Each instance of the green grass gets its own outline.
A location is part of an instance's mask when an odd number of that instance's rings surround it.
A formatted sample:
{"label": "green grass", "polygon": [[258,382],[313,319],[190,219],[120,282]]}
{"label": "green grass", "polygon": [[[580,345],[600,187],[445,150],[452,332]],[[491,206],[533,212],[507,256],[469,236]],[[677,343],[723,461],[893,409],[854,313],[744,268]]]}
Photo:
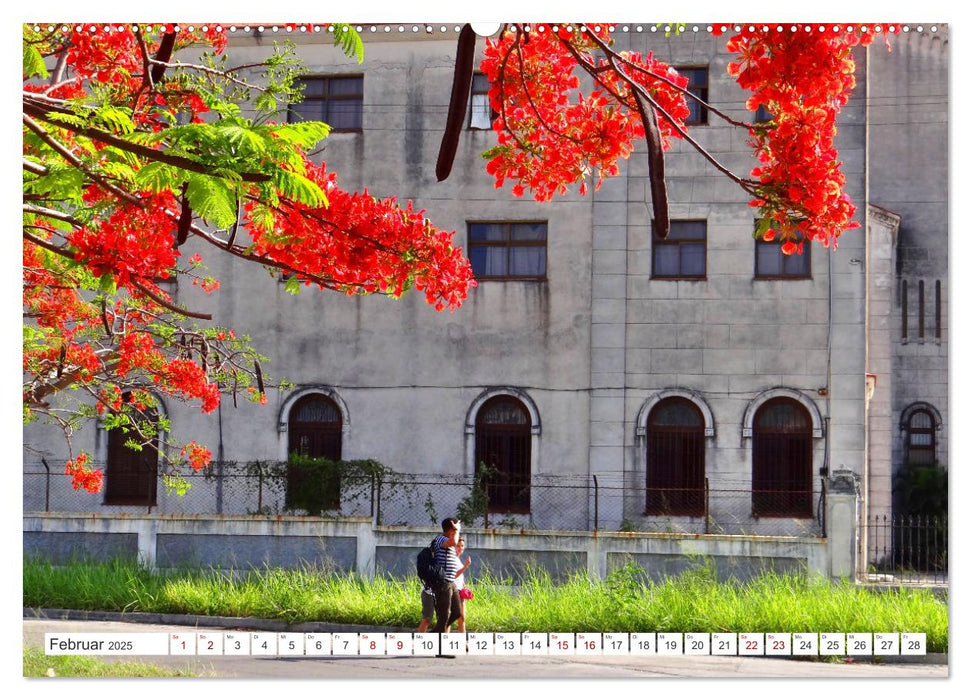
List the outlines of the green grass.
{"label": "green grass", "polygon": [[41,648],[25,647],[23,653],[23,677],[177,677],[198,676],[191,671],[170,669],[137,662],[106,662],[94,657],[78,656],[47,656]]}
{"label": "green grass", "polygon": [[[769,574],[744,584],[717,582],[712,567],[705,565],[660,584],[648,584],[633,565],[618,569],[604,582],[591,582],[581,576],[556,584],[544,572],[533,573],[516,588],[490,577],[477,577],[473,583],[476,598],[467,604],[468,631],[518,631],[827,632],[926,632],[928,652],[948,651],[948,607],[926,590],[904,588],[881,593],[846,583],[838,583],[792,575]],[[319,621],[385,627],[415,628],[420,618],[419,585],[414,576],[403,580],[378,578],[369,582],[354,576],[310,569],[236,572],[196,571],[156,574],[132,562],[76,563],[61,568],[29,558],[24,564],[24,607],[36,607],[274,618],[290,622]]]}

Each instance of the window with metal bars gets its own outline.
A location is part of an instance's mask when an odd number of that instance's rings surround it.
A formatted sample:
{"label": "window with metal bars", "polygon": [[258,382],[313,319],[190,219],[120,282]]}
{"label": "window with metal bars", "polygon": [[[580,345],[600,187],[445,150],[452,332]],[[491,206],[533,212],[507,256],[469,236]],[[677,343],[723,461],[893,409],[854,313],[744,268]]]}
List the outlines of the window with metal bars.
{"label": "window with metal bars", "polygon": [[929,410],[917,409],[910,414],[906,424],[906,435],[907,463],[913,465],[933,465],[936,459],[935,420]]}
{"label": "window with metal bars", "polygon": [[646,515],[676,515],[703,516],[705,508],[705,462],[704,419],[699,409],[687,399],[674,397],[661,401],[652,409],[647,421],[647,476]]}
{"label": "window with metal bars", "polygon": [[[288,454],[299,458],[340,460],[342,445],[342,418],[339,408],[333,400],[321,394],[312,394],[299,399],[290,411],[288,423]],[[340,508],[340,473],[320,465],[310,465],[292,457],[287,467],[287,489],[285,502],[287,507],[307,510],[313,512]]]}
{"label": "window with metal bars", "polygon": [[752,509],[754,517],[812,517],[812,423],[808,410],[796,401],[788,398],[776,398],[768,401],[759,408],[753,420],[753,440]]}
{"label": "window with metal bars", "polygon": [[[156,506],[159,456],[157,436],[153,438],[139,450],[134,449],[126,444],[131,439],[142,441],[131,432],[125,432],[120,427],[108,431],[107,461],[104,480],[104,505],[139,505]],[[143,413],[140,420],[155,424],[157,430],[158,412],[148,407]],[[123,400],[127,402],[130,395],[125,393]]]}
{"label": "window with metal bars", "polygon": [[519,400],[509,396],[497,396],[486,401],[479,410],[476,417],[475,438],[475,467],[477,476],[484,465],[486,471],[482,481],[487,495],[489,512],[506,513],[530,513],[531,455],[531,422],[528,410]]}

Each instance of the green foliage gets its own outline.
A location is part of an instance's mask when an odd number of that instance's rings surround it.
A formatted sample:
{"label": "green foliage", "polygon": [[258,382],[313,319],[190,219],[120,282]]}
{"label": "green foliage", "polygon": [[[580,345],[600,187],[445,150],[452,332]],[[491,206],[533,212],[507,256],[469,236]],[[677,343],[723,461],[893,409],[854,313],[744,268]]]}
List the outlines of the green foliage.
{"label": "green foliage", "polygon": [[[527,631],[531,630],[636,632],[644,630],[710,632],[817,632],[838,630],[846,632],[926,632],[929,652],[948,651],[948,606],[925,589],[901,589],[879,592],[845,582],[837,583],[795,575],[765,574],[751,581],[718,583],[710,566],[701,561],[696,568],[658,583],[648,580],[642,570],[631,562],[615,570],[601,583],[580,575],[556,582],[542,569],[532,569],[511,589],[510,582],[477,573],[473,585],[477,597],[467,609],[468,631]],[[191,570],[155,573],[133,562],[50,564],[27,557],[23,567],[23,606],[34,607],[260,617],[293,623],[312,620],[355,625],[413,628],[420,622],[419,583],[414,575],[401,580],[381,578],[367,581],[354,574],[335,573],[327,567],[286,570],[245,571]]]}
{"label": "green foliage", "polygon": [[947,468],[935,463],[931,465],[909,464],[900,468],[894,478],[894,490],[899,499],[903,515],[923,516],[945,518],[948,514],[948,473]]}
{"label": "green foliage", "polygon": [[23,43],[23,76],[26,78],[34,77],[47,78],[49,74],[44,63],[43,58],[37,48],[25,41]]}
{"label": "green foliage", "polygon": [[333,25],[335,45],[341,48],[348,57],[352,58],[356,58],[359,64],[363,63],[364,49],[360,35],[348,24],[338,24]]}
{"label": "green foliage", "polygon": [[482,518],[487,521],[489,503],[488,498],[487,484],[494,471],[485,464],[480,462],[475,474],[469,494],[457,504],[455,512],[457,518],[467,525],[473,525],[477,519]]}

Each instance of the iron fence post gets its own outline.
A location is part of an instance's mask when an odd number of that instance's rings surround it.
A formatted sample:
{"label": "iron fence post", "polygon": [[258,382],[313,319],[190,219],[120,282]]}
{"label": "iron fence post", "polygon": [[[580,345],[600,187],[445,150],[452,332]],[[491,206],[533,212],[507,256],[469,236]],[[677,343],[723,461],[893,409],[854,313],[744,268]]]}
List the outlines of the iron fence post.
{"label": "iron fence post", "polygon": [[704,521],[705,519],[704,530],[705,534],[710,534],[710,499],[709,480],[707,475],[704,480]]}
{"label": "iron fence post", "polygon": [[50,499],[50,479],[51,477],[50,468],[45,458],[41,459],[46,471],[45,484],[45,513],[50,511],[49,503]]}
{"label": "iron fence post", "polygon": [[593,532],[599,532],[599,485],[597,475],[593,475],[594,491],[594,525]]}

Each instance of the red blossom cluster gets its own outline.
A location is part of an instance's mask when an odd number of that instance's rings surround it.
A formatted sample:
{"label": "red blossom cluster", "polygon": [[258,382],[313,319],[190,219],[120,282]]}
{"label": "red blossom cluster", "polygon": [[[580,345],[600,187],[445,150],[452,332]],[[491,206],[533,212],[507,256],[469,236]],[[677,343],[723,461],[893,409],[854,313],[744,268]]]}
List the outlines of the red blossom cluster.
{"label": "red blossom cluster", "polygon": [[[596,173],[595,187],[599,187],[605,177],[618,174],[618,161],[631,155],[634,140],[645,136],[640,110],[627,80],[644,87],[657,106],[671,118],[658,116],[662,138],[677,137],[689,113],[684,94],[663,79],[683,88],[688,82],[651,54],[621,53],[615,66],[593,56],[601,44],[610,44],[609,25],[563,27],[533,25],[529,33],[507,30],[495,41],[487,41],[481,69],[490,81],[489,101],[498,115],[494,125],[499,145],[488,153],[487,172],[495,177],[497,189],[508,179],[514,182],[512,193],[519,197],[528,189],[537,201],[547,201],[555,194],[564,194],[570,184],[580,183],[580,194],[586,193],[586,179]],[[580,79],[576,72],[584,63],[598,74],[595,87],[586,95],[580,92]]]}
{"label": "red blossom cluster", "polygon": [[875,34],[841,31],[792,31],[787,27],[769,27],[767,32],[761,26],[744,28],[728,40],[727,49],[739,56],[727,68],[740,86],[752,93],[745,105],[752,112],[763,106],[772,116],[771,122],[751,128],[752,142],[759,164],[750,174],[761,183],[751,204],[772,221],[764,236],[767,241],[781,235],[784,253],[802,252],[803,240],[814,240],[835,247],[840,233],[860,226],[853,219],[855,207],[844,190],[846,182],[834,143],[837,132],[836,118],[841,108],[845,106],[855,85],[853,46],[870,44]]}
{"label": "red blossom cluster", "polygon": [[177,210],[176,199],[171,191],[156,194],[149,192],[139,193],[138,204],[130,202],[120,203],[110,210],[106,218],[96,218],[90,223],[71,232],[68,239],[75,250],[75,259],[84,264],[97,276],[112,275],[117,286],[122,287],[147,283],[152,287],[156,278],[167,278],[180,253],[174,248],[174,223],[166,210]]}
{"label": "red blossom cluster", "polygon": [[198,471],[204,468],[210,464],[212,456],[211,451],[193,441],[184,445],[180,452],[181,456],[186,458],[194,470]]}
{"label": "red blossom cluster", "polygon": [[[208,294],[218,290],[220,281],[197,273],[202,261],[197,253],[179,270],[180,247],[191,235],[223,252],[282,269],[309,283],[350,293],[382,291],[396,296],[414,286],[439,310],[458,308],[474,282],[468,261],[452,243],[452,233],[437,229],[411,205],[338,189],[335,175],[306,161],[307,145],[279,138],[271,155],[238,166],[229,147],[198,157],[194,149],[177,152],[161,132],[188,121],[199,123],[212,106],[235,101],[233,86],[248,85],[235,73],[208,66],[189,67],[174,55],[190,43],[220,54],[227,38],[217,25],[193,30],[166,24],[149,26],[73,25],[42,28],[24,27],[25,46],[35,49],[33,68],[25,47],[24,113],[25,209],[37,214],[24,220],[24,349],[24,416],[30,419],[40,414],[59,422],[51,397],[68,386],[89,394],[92,414],[111,415],[113,424],[140,432],[138,415],[158,407],[150,392],[200,402],[202,412],[212,412],[220,403],[220,385],[265,405],[268,399],[255,351],[230,329],[200,329],[187,323],[186,316],[209,317],[178,308],[156,282],[167,277],[187,275]],[[248,202],[246,218],[239,221],[240,237],[255,245],[233,243],[237,232],[214,232],[193,208],[189,174],[202,174],[223,192],[228,184],[239,202]],[[327,206],[305,206],[279,188],[271,184],[278,168],[297,181],[309,178],[326,192]],[[80,456],[67,464],[77,486],[96,491],[100,483]],[[210,451],[190,441],[180,452],[196,470],[210,461]],[[46,85],[34,81],[37,60],[60,65]],[[236,120],[231,128],[259,131],[267,125]],[[267,81],[281,69],[267,61]],[[136,187],[133,182],[152,182],[154,188]],[[197,180],[196,194],[210,186]],[[258,218],[249,217],[254,207],[261,207]],[[159,177],[144,176],[150,166]],[[260,388],[249,386],[251,375]],[[211,118],[221,125],[223,114]]]}
{"label": "red blossom cluster", "polygon": [[96,493],[100,491],[103,483],[103,474],[101,470],[88,468],[86,465],[88,458],[87,454],[81,453],[74,460],[70,460],[66,463],[65,474],[72,476],[72,486],[75,491],[83,489],[90,493]]}
{"label": "red blossom cluster", "polygon": [[[394,199],[377,199],[366,191],[350,193],[338,188],[336,173],[326,171],[326,164],[315,165],[307,161],[305,175],[325,192],[328,202],[326,207],[313,207],[295,202],[282,202],[273,217],[271,229],[263,219],[248,222],[255,251],[292,270],[306,283],[343,290],[349,294],[382,291],[397,297],[411,286],[424,292],[427,302],[438,310],[458,308],[467,295],[468,288],[475,285],[469,262],[452,243],[454,233],[437,229],[409,202],[402,208]],[[249,217],[257,205],[251,203],[245,208]]]}

